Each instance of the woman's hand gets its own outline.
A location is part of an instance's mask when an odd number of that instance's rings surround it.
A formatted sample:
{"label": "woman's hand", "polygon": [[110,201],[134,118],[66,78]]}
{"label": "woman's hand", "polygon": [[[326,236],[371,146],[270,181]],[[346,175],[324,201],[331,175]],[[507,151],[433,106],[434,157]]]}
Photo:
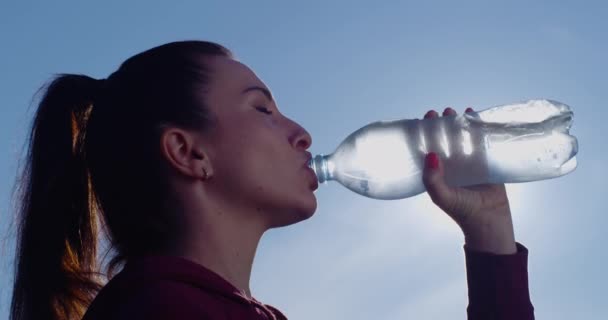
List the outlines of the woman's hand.
{"label": "woman's hand", "polygon": [[[488,252],[498,254],[512,254],[517,251],[514,238],[513,224],[508,200],[504,184],[485,184],[466,187],[449,187],[444,180],[444,168],[442,162],[436,154],[432,152],[426,155],[423,179],[425,187],[433,202],[452,218],[461,228],[465,236],[465,245],[469,250]],[[430,110],[424,117],[425,119],[439,116],[436,111]],[[457,115],[456,111],[450,108],[446,108],[442,115]],[[473,112],[470,107],[465,112]]]}

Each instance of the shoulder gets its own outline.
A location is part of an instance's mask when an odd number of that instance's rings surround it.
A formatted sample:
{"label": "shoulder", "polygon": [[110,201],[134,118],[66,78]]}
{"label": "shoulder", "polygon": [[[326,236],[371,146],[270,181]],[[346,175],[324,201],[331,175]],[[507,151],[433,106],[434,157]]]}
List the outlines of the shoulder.
{"label": "shoulder", "polygon": [[130,297],[125,301],[125,307],[122,313],[126,315],[125,319],[145,318],[146,319],[206,319],[209,315],[207,308],[214,304],[214,297],[199,289],[186,283],[182,283],[173,281],[162,280],[153,282],[141,287]]}
{"label": "shoulder", "polygon": [[151,319],[155,320],[176,319],[210,319],[213,315],[213,306],[218,304],[215,297],[189,284],[166,280],[155,280],[140,286],[128,288],[124,287],[109,287],[101,292],[91,305],[84,319],[88,320],[107,319]]}
{"label": "shoulder", "polygon": [[269,309],[270,309],[272,313],[277,320],[287,320],[287,317],[278,309],[270,305],[266,304],[264,306]]}
{"label": "shoulder", "polygon": [[258,302],[246,297],[236,288],[218,275],[200,265],[174,257],[147,257],[132,261],[102,289],[89,308],[83,320],[114,319],[186,319],[257,319],[266,313],[273,313]]}

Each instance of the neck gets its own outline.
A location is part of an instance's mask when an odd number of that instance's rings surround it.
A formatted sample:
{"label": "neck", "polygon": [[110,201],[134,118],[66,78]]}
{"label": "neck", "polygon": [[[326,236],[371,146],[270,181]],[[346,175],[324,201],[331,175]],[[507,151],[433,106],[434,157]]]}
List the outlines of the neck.
{"label": "neck", "polygon": [[256,251],[260,240],[266,229],[262,224],[243,218],[255,216],[255,213],[248,214],[242,211],[237,214],[228,211],[224,208],[206,208],[203,215],[200,211],[189,214],[189,226],[173,252],[175,254],[195,262],[213,271],[229,282],[244,293],[247,297],[251,297],[250,282],[251,272]]}

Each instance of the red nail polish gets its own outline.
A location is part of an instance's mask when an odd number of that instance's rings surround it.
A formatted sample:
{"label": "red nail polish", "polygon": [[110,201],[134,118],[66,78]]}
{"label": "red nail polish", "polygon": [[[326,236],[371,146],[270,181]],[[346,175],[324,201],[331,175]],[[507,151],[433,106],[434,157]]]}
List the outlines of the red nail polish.
{"label": "red nail polish", "polygon": [[468,107],[465,111],[466,112],[473,112],[474,110],[472,108]]}
{"label": "red nail polish", "polygon": [[426,159],[426,166],[432,169],[437,169],[439,165],[439,159],[436,153],[432,152],[431,152],[427,154]]}

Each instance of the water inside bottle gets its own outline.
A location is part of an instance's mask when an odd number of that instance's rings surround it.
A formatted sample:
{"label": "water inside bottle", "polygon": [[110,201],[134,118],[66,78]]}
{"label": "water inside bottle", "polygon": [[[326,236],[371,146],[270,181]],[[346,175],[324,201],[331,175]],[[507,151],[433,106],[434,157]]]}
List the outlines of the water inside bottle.
{"label": "water inside bottle", "polygon": [[[567,106],[558,102],[548,100],[534,101],[537,106],[517,105],[511,111],[510,121],[503,120],[502,122],[490,121],[492,117],[488,114],[483,121],[482,126],[489,133],[485,139],[490,177],[490,182],[523,182],[554,178],[569,173],[577,167],[576,155],[578,151],[578,140],[569,134],[569,130],[572,125],[573,114]],[[522,113],[528,111],[527,116]]]}
{"label": "water inside bottle", "polygon": [[577,139],[568,133],[572,123],[573,114],[568,106],[551,100],[532,100],[524,103],[495,107],[475,113],[424,120],[379,121],[368,125],[354,132],[345,139],[332,155],[316,158],[312,165],[322,182],[326,180],[337,180],[348,188],[362,195],[378,199],[398,199],[412,196],[426,191],[421,182],[424,155],[430,151],[437,152],[443,160],[447,183],[453,186],[463,186],[484,183],[500,183],[523,182],[554,178],[568,173],[576,169]]}

